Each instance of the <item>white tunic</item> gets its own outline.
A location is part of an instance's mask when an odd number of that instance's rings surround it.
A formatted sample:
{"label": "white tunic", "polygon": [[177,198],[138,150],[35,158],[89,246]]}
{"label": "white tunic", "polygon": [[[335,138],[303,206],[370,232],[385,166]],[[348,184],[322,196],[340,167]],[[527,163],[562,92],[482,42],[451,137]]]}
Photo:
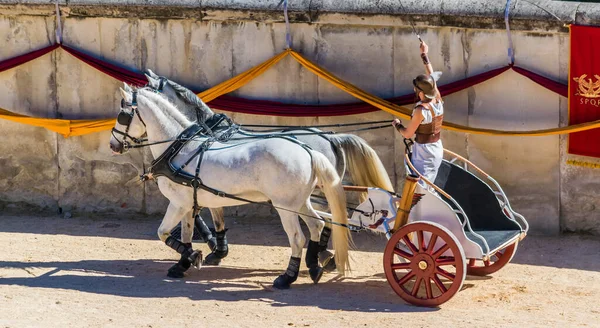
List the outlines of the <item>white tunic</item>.
{"label": "white tunic", "polygon": [[[414,143],[412,159],[411,160],[415,168],[426,178],[433,183],[436,177],[443,158],[443,148],[442,141],[441,139],[436,142],[425,144]],[[427,124],[432,122],[432,116],[429,109],[422,107],[415,107],[413,110],[413,116],[416,110],[421,110],[424,118],[421,124]],[[436,116],[442,115],[444,111],[443,106],[443,102],[439,101],[436,105],[432,102],[429,103]],[[419,101],[416,106],[421,105]],[[423,182],[422,186],[426,186]]]}

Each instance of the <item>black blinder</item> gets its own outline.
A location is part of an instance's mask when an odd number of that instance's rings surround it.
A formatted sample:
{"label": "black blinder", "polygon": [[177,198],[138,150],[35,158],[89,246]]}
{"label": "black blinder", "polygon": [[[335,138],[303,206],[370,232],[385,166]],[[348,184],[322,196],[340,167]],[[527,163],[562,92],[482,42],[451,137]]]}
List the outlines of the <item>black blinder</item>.
{"label": "black blinder", "polygon": [[120,125],[129,126],[131,123],[133,118],[133,114],[130,114],[126,112],[122,111],[118,113],[117,121]]}

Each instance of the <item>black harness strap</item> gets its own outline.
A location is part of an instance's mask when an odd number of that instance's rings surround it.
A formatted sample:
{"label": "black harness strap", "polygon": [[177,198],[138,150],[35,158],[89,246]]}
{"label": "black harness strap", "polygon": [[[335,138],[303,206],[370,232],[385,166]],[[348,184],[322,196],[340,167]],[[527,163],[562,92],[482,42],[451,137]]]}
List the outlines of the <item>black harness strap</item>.
{"label": "black harness strap", "polygon": [[171,180],[178,183],[189,186],[190,178],[181,176],[181,169],[175,169],[170,161],[195,137],[199,135],[203,132],[203,128],[197,124],[193,124],[182,132],[172,144],[157,158],[152,162],[148,173],[151,173],[153,177],[167,176]]}

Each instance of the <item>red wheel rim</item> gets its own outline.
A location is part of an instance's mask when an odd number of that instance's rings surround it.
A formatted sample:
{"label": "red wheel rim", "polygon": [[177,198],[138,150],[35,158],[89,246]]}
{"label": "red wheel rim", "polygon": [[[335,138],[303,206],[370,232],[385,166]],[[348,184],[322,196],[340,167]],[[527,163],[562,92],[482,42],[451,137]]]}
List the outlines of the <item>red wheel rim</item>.
{"label": "red wheel rim", "polygon": [[384,269],[386,277],[391,287],[401,298],[410,303],[421,306],[437,306],[449,300],[460,290],[465,276],[465,266],[464,254],[455,237],[450,234],[447,229],[439,225],[422,222],[417,222],[406,225],[393,234],[386,246],[384,254]]}
{"label": "red wheel rim", "polygon": [[488,275],[494,273],[498,271],[510,262],[512,258],[516,252],[517,247],[517,243],[514,243],[502,249],[493,254],[488,261],[477,260],[475,259],[469,259],[469,262],[467,266],[467,274],[477,276],[483,276]]}

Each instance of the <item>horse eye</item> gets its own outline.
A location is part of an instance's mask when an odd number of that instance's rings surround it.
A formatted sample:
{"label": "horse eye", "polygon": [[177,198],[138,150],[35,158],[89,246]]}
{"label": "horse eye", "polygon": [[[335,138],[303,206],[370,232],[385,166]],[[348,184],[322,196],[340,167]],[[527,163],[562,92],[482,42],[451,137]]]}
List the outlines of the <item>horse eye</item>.
{"label": "horse eye", "polygon": [[121,108],[124,108],[125,106],[125,100],[123,99],[121,99]]}

